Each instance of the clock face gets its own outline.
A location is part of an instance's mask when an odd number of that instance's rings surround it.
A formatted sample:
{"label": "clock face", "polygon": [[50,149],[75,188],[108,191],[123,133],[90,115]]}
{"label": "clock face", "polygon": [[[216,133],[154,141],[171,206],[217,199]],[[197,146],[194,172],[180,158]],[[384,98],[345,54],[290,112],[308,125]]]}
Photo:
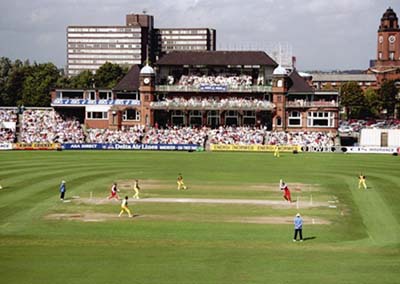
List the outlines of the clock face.
{"label": "clock face", "polygon": [[144,78],[143,82],[145,83],[143,84],[147,84],[146,85],[150,83],[150,79],[148,78]]}
{"label": "clock face", "polygon": [[391,37],[390,35],[388,39],[390,43],[394,43],[396,39],[397,38],[393,35],[391,35]]}
{"label": "clock face", "polygon": [[379,36],[379,43],[382,43],[383,41],[383,36]]}

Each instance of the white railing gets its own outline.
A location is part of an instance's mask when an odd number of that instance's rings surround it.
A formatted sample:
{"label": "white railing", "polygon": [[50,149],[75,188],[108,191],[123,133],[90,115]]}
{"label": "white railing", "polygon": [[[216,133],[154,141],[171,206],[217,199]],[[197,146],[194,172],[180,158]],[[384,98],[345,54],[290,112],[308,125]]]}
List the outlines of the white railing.
{"label": "white railing", "polygon": [[[233,92],[250,93],[254,93],[271,92],[272,90],[272,86],[267,85],[259,86],[260,85],[254,86],[224,86],[218,90],[218,88],[210,88],[213,90],[205,90],[205,89],[198,86],[176,85],[159,85],[157,86],[156,87],[156,91],[159,92]],[[217,87],[219,86],[214,86]]]}
{"label": "white railing", "polygon": [[225,99],[219,101],[215,100],[209,100],[205,99],[201,100],[191,100],[178,99],[168,100],[156,102],[151,102],[150,107],[153,109],[172,109],[170,110],[179,109],[202,110],[269,110],[269,111],[274,109],[275,105],[269,101],[259,100]]}
{"label": "white railing", "polygon": [[302,107],[306,108],[311,107],[339,107],[339,103],[334,101],[303,101],[299,100],[301,101],[286,101],[286,107]]}

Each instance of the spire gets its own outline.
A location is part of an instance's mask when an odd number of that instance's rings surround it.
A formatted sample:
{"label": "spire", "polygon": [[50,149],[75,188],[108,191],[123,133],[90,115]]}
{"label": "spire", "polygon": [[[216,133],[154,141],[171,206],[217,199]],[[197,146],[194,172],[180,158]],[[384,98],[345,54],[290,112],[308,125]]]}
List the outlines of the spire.
{"label": "spire", "polygon": [[390,7],[389,7],[382,16],[381,21],[378,32],[387,31],[395,31],[399,29],[398,20],[397,16],[393,9]]}

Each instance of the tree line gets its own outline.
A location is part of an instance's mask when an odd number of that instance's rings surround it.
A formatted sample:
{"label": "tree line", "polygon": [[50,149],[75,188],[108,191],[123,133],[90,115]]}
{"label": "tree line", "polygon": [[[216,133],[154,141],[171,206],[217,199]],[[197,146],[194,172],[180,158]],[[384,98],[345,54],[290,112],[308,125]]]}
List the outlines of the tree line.
{"label": "tree line", "polygon": [[349,82],[345,83],[340,86],[340,106],[345,108],[346,119],[357,118],[365,118],[367,117],[374,118],[382,117],[382,113],[386,118],[394,118],[396,113],[396,107],[397,109],[397,117],[400,110],[398,105],[399,101],[399,91],[396,86],[395,81],[391,80],[386,80],[381,85],[379,89],[375,89],[370,87],[364,91],[362,89],[357,82]]}
{"label": "tree line", "polygon": [[18,60],[13,61],[5,57],[0,57],[0,106],[20,106],[20,105],[36,107],[46,107],[50,106],[50,91],[54,88],[79,88],[83,89],[94,88],[113,88],[117,83],[127,72],[129,68],[107,62],[100,67],[94,75],[91,71],[84,71],[77,75],[72,77],[67,77],[62,70],[58,69],[53,63],[35,63],[31,64],[28,60],[24,61]]}

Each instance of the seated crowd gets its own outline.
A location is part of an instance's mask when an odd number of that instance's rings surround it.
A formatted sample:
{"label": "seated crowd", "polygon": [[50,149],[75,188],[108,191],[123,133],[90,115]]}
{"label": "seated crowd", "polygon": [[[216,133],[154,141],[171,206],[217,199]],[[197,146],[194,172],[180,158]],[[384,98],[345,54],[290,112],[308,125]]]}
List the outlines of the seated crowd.
{"label": "seated crowd", "polygon": [[303,131],[295,132],[289,132],[280,131],[276,132],[266,132],[266,144],[273,145],[297,145],[304,146],[323,147],[327,147],[334,146],[335,135],[330,133],[320,132],[307,132]]}
{"label": "seated crowd", "polygon": [[85,136],[79,121],[73,120],[64,120],[61,115],[52,110],[25,110],[23,116],[21,134],[21,142],[28,143],[42,142],[47,143],[85,143]]}
{"label": "seated crowd", "polygon": [[16,137],[15,135],[15,131],[11,129],[7,128],[1,128],[0,126],[0,143],[12,143],[14,142]]}
{"label": "seated crowd", "polygon": [[265,128],[249,127],[245,127],[247,126],[242,127],[228,126],[224,127],[220,126],[219,128],[215,129],[209,129],[209,142],[212,144],[237,144],[241,145],[258,144],[264,144]]}
{"label": "seated crowd", "polygon": [[127,128],[123,127],[121,130],[101,129],[92,128],[87,130],[87,143],[105,143],[128,144],[136,144],[141,143],[142,138],[144,134],[145,126],[135,126]]}
{"label": "seated crowd", "polygon": [[274,104],[267,100],[251,99],[239,98],[235,97],[225,98],[200,98],[194,97],[187,99],[180,97],[175,97],[171,99],[167,98],[162,101],[152,102],[150,106],[169,109],[178,108],[207,109],[264,109],[269,110],[273,108]]}
{"label": "seated crowd", "polygon": [[164,129],[152,128],[148,128],[145,133],[142,143],[149,144],[193,144],[202,145],[206,142],[212,144],[227,144],[250,145],[256,144],[273,145],[294,145],[320,147],[329,147],[334,146],[335,135],[329,133],[319,132],[302,132],[268,131],[263,127],[243,126],[239,127],[233,126],[221,126],[215,129],[204,127],[199,128],[183,127],[175,127],[177,126]]}
{"label": "seated crowd", "polygon": [[[187,76],[183,74],[179,80],[178,85],[185,86],[191,86],[198,87],[202,85],[217,86],[215,85],[229,86],[233,88],[241,86],[253,86],[253,81],[252,76],[248,75],[223,75],[211,76],[201,75],[203,76],[197,75],[191,75]],[[173,82],[173,80],[169,79],[168,82]]]}
{"label": "seated crowd", "polygon": [[[136,144],[140,143],[147,144],[194,144],[203,146],[205,143],[216,144],[230,144],[249,145],[253,144],[276,145],[292,145],[326,147],[333,146],[335,138],[333,134],[321,132],[309,132],[301,131],[297,132],[269,131],[264,127],[246,126],[221,126],[215,129],[207,127],[183,127],[173,126],[164,128],[154,127],[135,126],[119,130],[101,129],[87,129],[86,135],[79,122],[75,120],[64,120],[61,115],[52,110],[26,110],[23,114],[23,118],[21,126],[21,142],[30,143],[103,143]],[[15,133],[0,128],[0,142],[13,142],[15,139]],[[16,113],[2,111],[0,114],[3,121],[16,119]]]}
{"label": "seated crowd", "polygon": [[0,112],[0,122],[17,122],[17,112],[16,110],[6,109],[5,110],[1,109]]}
{"label": "seated crowd", "polygon": [[142,142],[145,144],[190,144],[203,145],[206,139],[209,129],[210,128],[204,127],[200,128],[182,127],[176,127],[158,128],[147,128],[144,138]]}
{"label": "seated crowd", "polygon": [[[17,121],[17,114],[16,110],[6,109],[1,109],[0,112],[0,143],[11,143],[15,141],[16,136],[15,129],[15,125]],[[11,125],[8,124],[11,123]]]}

